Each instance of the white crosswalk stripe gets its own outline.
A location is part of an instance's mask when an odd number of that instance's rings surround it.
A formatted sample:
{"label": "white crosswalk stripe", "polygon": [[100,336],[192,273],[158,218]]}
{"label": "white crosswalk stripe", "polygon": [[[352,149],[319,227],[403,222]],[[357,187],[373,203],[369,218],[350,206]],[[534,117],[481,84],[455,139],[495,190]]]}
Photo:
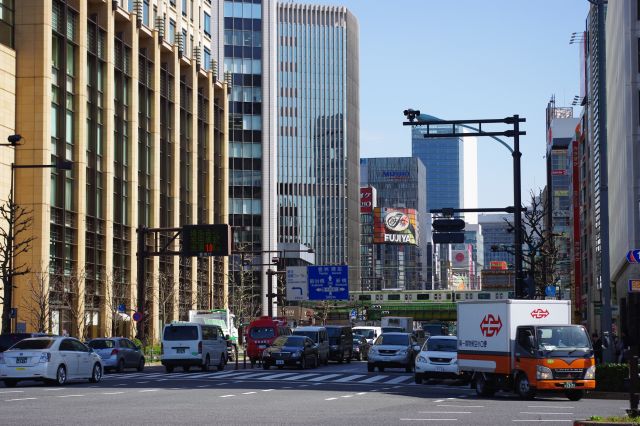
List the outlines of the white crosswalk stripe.
{"label": "white crosswalk stripe", "polygon": [[191,372],[169,373],[160,372],[108,374],[104,376],[105,380],[151,379],[159,381],[191,379],[196,380],[234,380],[241,381],[245,380],[268,381],[297,381],[310,382],[317,385],[325,383],[399,385],[406,386],[415,385],[412,375],[364,374],[353,374],[345,372],[326,374],[315,372],[269,372],[254,370],[244,370],[242,371],[210,372]]}

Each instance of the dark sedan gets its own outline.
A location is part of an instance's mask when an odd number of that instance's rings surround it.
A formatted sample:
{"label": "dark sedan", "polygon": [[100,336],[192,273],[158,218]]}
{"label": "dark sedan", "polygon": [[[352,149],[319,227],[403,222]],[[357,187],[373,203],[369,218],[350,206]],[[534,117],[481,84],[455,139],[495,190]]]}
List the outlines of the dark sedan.
{"label": "dark sedan", "polygon": [[371,345],[370,345],[365,337],[361,335],[354,334],[353,343],[353,357],[359,361],[362,360],[367,360],[368,356],[369,349]]}
{"label": "dark sedan", "polygon": [[262,355],[263,368],[268,369],[274,365],[281,369],[287,366],[295,366],[301,369],[309,367],[317,368],[318,364],[318,348],[309,337],[301,336],[291,336],[281,336],[275,339],[273,343],[269,348],[265,349]]}

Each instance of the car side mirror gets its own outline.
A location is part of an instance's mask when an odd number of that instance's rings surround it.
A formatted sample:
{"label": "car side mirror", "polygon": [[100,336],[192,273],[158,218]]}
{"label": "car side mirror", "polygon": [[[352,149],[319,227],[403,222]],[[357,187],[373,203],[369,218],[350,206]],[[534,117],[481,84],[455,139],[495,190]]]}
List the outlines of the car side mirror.
{"label": "car side mirror", "polygon": [[91,353],[95,352],[93,351],[95,350],[91,347],[88,347],[88,351]]}
{"label": "car side mirror", "polygon": [[414,345],[413,348],[414,351],[420,351],[420,346],[418,345]]}

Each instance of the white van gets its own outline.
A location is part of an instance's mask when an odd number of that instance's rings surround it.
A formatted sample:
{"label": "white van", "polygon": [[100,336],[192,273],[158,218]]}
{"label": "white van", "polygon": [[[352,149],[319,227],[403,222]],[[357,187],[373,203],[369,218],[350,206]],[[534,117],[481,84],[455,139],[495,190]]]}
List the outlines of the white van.
{"label": "white van", "polygon": [[181,366],[184,371],[188,371],[191,366],[200,367],[203,371],[207,371],[209,367],[215,365],[219,370],[223,370],[227,360],[227,343],[220,326],[176,321],[164,326],[162,338],[162,349],[161,362],[165,367],[167,373],[172,373],[175,366]]}
{"label": "white van", "polygon": [[369,344],[373,344],[373,343],[378,336],[382,334],[382,330],[381,327],[373,326],[357,326],[352,329],[353,334],[363,335],[366,339]]}

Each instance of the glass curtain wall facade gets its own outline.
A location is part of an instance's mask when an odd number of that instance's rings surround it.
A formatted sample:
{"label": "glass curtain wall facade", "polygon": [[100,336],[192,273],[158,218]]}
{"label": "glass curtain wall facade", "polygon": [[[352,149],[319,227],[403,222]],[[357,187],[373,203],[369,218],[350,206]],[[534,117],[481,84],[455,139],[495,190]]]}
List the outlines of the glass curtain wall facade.
{"label": "glass curtain wall facade", "polygon": [[278,177],[278,243],[301,244],[314,249],[316,263],[323,265],[350,265],[350,288],[359,289],[359,254],[360,234],[358,194],[359,140],[358,24],[354,16],[344,7],[336,7],[282,3],[278,9]]}
{"label": "glass curtain wall facade", "polygon": [[[190,0],[187,10],[169,0],[146,0],[139,2],[88,2],[79,0],[15,1],[16,67],[16,126],[33,147],[27,150],[16,149],[16,164],[48,166],[19,169],[16,174],[17,203],[33,209],[31,253],[18,253],[15,261],[29,265],[30,273],[16,278],[15,304],[25,307],[19,311],[15,329],[71,334],[84,339],[101,335],[135,335],[137,330],[129,314],[136,309],[138,292],[136,250],[137,227],[175,227],[189,223],[227,223],[226,158],[226,112],[227,88],[199,63],[201,46],[213,44],[210,36],[201,31],[204,14],[212,11],[208,0]],[[140,287],[147,296],[143,314],[150,342],[157,339],[161,322],[187,318],[188,309],[212,306],[211,293],[221,287],[224,273],[210,274],[209,265],[215,262],[162,256],[148,259],[145,264],[146,278]],[[186,46],[164,38],[170,21],[188,35]],[[20,96],[40,92],[43,102],[19,102]],[[45,50],[34,50],[29,40],[46,39]],[[61,160],[73,162],[71,171],[55,168]],[[47,312],[38,312],[37,297],[48,302]],[[33,74],[33,68],[50,69],[49,75]],[[37,321],[42,313],[48,318],[43,325]],[[179,239],[168,247],[177,251]],[[52,25],[36,25],[32,22],[46,22]]]}
{"label": "glass curtain wall facade", "polygon": [[418,245],[402,244],[361,244],[361,251],[364,255],[372,251],[374,258],[373,264],[375,280],[367,279],[371,290],[397,289],[410,290],[433,289],[431,248],[431,224],[430,215],[427,211],[426,169],[421,160],[413,157],[399,157],[397,158],[365,158],[360,160],[360,181],[362,186],[373,186],[377,194],[376,201],[378,207],[407,208],[416,209],[419,234]]}

